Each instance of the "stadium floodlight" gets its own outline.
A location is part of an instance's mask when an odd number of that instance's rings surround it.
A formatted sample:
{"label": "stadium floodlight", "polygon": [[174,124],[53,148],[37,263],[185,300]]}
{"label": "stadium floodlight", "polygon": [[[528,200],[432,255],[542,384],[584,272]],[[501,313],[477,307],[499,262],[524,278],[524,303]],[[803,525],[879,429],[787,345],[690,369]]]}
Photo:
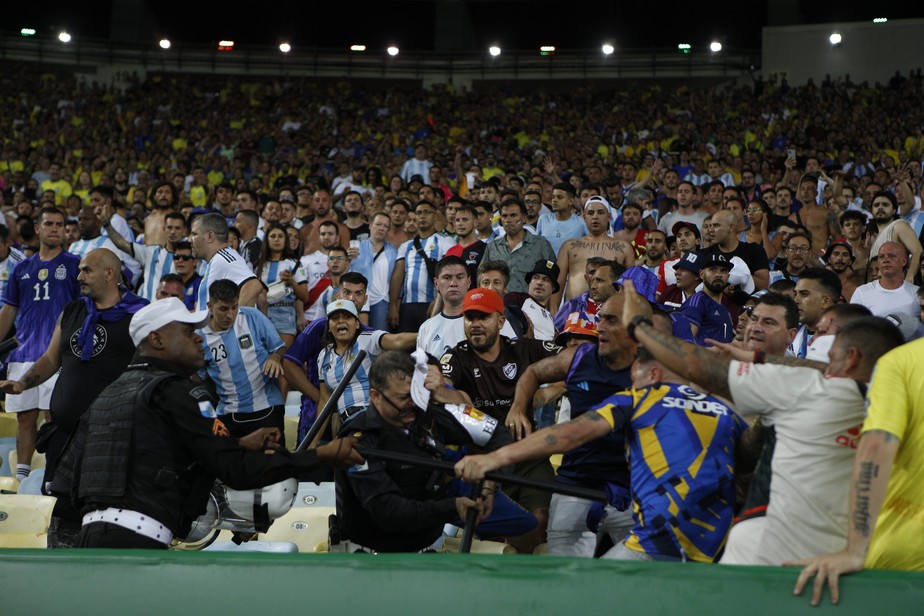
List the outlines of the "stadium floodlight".
{"label": "stadium floodlight", "polygon": [[831,46],[835,46],[839,45],[842,41],[842,34],[835,32],[830,35],[829,39]]}
{"label": "stadium floodlight", "polygon": [[553,53],[556,51],[556,47],[552,45],[544,45],[540,47],[540,53],[544,54],[548,54]]}
{"label": "stadium floodlight", "polygon": [[691,53],[692,46],[688,43],[679,43],[677,46],[678,50],[682,53],[687,54]]}
{"label": "stadium floodlight", "polygon": [[388,47],[386,51],[387,51],[388,55],[393,56],[398,56],[400,49],[396,46],[393,45]]}
{"label": "stadium floodlight", "polygon": [[888,19],[885,17],[878,17],[871,20],[876,24],[887,23]]}
{"label": "stadium floodlight", "polygon": [[233,50],[235,43],[233,40],[220,40],[218,43],[218,50],[223,51],[228,51]]}
{"label": "stadium floodlight", "polygon": [[488,48],[489,53],[492,57],[496,57],[500,55],[501,53],[501,49],[498,45],[493,45]]}
{"label": "stadium floodlight", "polygon": [[614,46],[610,43],[604,43],[601,49],[603,54],[608,56],[609,55],[613,54],[615,50]]}
{"label": "stadium floodlight", "polygon": [[22,37],[28,37],[33,36],[36,34],[36,30],[33,28],[22,28],[20,32]]}
{"label": "stadium floodlight", "polygon": [[69,43],[72,39],[71,35],[67,32],[66,31],[62,31],[58,36],[58,40],[63,43]]}
{"label": "stadium floodlight", "polygon": [[362,44],[354,44],[350,46],[350,50],[356,52],[362,52],[366,51],[366,45]]}
{"label": "stadium floodlight", "polygon": [[282,53],[286,54],[290,52],[292,48],[290,44],[288,42],[284,42],[279,44],[279,49]]}
{"label": "stadium floodlight", "polygon": [[168,38],[164,38],[159,41],[159,47],[165,50],[170,49],[171,45],[171,41]]}
{"label": "stadium floodlight", "polygon": [[723,46],[720,42],[716,41],[714,41],[710,43],[710,48],[711,52],[716,53],[720,52],[723,48]]}

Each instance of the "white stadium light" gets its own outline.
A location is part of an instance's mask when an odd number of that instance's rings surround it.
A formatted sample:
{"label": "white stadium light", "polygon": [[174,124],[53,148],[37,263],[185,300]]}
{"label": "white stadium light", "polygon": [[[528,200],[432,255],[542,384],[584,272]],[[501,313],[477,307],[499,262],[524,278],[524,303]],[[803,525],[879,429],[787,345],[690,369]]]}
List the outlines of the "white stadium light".
{"label": "white stadium light", "polygon": [[888,19],[884,17],[878,17],[871,20],[876,24],[887,23]]}
{"label": "white stadium light", "polygon": [[168,39],[164,38],[159,41],[159,47],[165,50],[170,49],[171,45],[171,41]]}
{"label": "white stadium light", "polygon": [[489,49],[489,53],[492,57],[496,57],[500,55],[501,53],[501,49],[500,47],[496,45],[492,45]]}
{"label": "white stadium light", "polygon": [[615,50],[614,46],[610,43],[607,43],[603,44],[601,49],[603,54],[605,55],[609,55],[613,54]]}
{"label": "white stadium light", "polygon": [[62,31],[58,36],[59,41],[63,43],[68,43],[70,42],[72,38],[70,34],[66,31]]}
{"label": "white stadium light", "polygon": [[717,53],[721,51],[723,47],[721,43],[717,41],[713,41],[710,45],[710,49],[713,53]]}
{"label": "white stadium light", "polygon": [[350,50],[356,52],[362,52],[366,51],[366,45],[362,44],[355,44],[350,46]]}
{"label": "white stadium light", "polygon": [[399,48],[393,45],[388,47],[386,51],[387,51],[388,55],[393,56],[397,56],[399,53]]}
{"label": "white stadium light", "polygon": [[835,32],[830,35],[829,40],[831,44],[831,45],[835,46],[841,43],[842,41],[842,35],[839,33]]}
{"label": "white stadium light", "polygon": [[279,45],[279,50],[283,53],[289,53],[292,49],[291,45],[287,42],[284,42]]}

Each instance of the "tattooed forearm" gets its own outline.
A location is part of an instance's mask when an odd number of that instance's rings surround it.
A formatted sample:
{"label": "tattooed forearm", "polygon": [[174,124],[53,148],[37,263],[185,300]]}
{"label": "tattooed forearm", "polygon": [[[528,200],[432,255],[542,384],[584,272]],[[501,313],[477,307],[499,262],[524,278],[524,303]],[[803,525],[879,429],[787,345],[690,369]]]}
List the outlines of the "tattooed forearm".
{"label": "tattooed forearm", "polygon": [[553,434],[548,434],[545,439],[545,443],[548,445],[553,446],[557,445],[558,441],[555,435]]}
{"label": "tattooed forearm", "polygon": [[854,529],[864,537],[869,537],[870,531],[870,494],[873,479],[879,474],[879,465],[869,461],[865,461],[860,463],[859,475],[855,487],[856,491],[855,500],[853,511],[853,519]]}
{"label": "tattooed forearm", "polygon": [[640,342],[655,358],[671,371],[699,385],[709,391],[724,397],[730,397],[727,374],[730,363],[729,357],[710,352],[704,348],[678,339],[671,335],[646,324],[641,324],[635,330]]}

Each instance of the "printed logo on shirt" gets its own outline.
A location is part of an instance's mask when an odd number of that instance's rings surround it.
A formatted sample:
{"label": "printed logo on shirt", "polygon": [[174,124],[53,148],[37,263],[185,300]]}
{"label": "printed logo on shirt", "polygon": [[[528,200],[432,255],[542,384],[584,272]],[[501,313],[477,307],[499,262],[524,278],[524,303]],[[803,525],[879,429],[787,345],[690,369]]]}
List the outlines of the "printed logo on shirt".
{"label": "printed logo on shirt", "polygon": [[198,407],[202,416],[206,418],[210,418],[214,419],[217,418],[217,414],[212,404],[208,401],[201,401],[198,403]]}
{"label": "printed logo on shirt", "polygon": [[442,364],[448,363],[452,358],[452,354],[451,353],[447,353],[443,355],[442,356],[439,361]]}
{"label": "printed logo on shirt", "polygon": [[21,280],[26,280],[30,279],[30,277],[28,273],[27,273],[22,276]]}
{"label": "printed logo on shirt", "polygon": [[[95,327],[91,357],[95,357],[105,348],[107,341],[107,333],[105,329],[102,325],[98,324]],[[79,329],[70,337],[70,348],[75,357],[82,357],[82,350],[78,342],[80,331]]]}
{"label": "printed logo on shirt", "polygon": [[854,449],[856,449],[860,434],[861,425],[846,430],[846,434],[839,434],[835,440],[836,444]]}
{"label": "printed logo on shirt", "polygon": [[561,347],[550,341],[543,342],[543,347],[546,351],[551,352],[556,352],[561,351]]}
{"label": "printed logo on shirt", "polygon": [[476,367],[476,368],[473,369],[473,377],[476,378],[480,378],[481,376],[480,369]]}
{"label": "printed logo on shirt", "polygon": [[44,268],[39,271],[37,275],[39,280],[42,281],[46,280],[48,276],[48,270]]}
{"label": "printed logo on shirt", "polygon": [[213,435],[218,436],[225,437],[229,437],[229,432],[227,428],[219,419],[215,418],[213,421],[212,430]]}
{"label": "printed logo on shirt", "polygon": [[56,268],[55,273],[55,280],[65,280],[67,277],[67,268],[62,264]]}
{"label": "printed logo on shirt", "polygon": [[238,338],[240,348],[243,350],[250,349],[253,345],[252,337],[248,334],[244,334]]}
{"label": "printed logo on shirt", "polygon": [[514,379],[517,373],[518,368],[516,364],[511,362],[505,365],[502,370],[506,378],[510,380]]}

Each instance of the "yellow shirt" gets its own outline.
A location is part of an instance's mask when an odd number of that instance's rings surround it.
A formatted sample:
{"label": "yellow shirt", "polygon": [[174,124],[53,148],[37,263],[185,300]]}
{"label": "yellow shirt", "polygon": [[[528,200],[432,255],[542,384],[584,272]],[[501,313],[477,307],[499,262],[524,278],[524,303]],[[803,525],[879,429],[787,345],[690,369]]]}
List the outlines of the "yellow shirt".
{"label": "yellow shirt", "polygon": [[877,363],[868,395],[868,415],[861,432],[880,430],[897,436],[901,442],[895,459],[882,510],[872,537],[866,563],[867,568],[906,570],[924,570],[924,484],[921,480],[921,470],[924,466],[924,360],[924,339],[904,345],[886,354]]}
{"label": "yellow shirt", "polygon": [[61,204],[68,197],[72,194],[72,188],[70,183],[63,179],[56,181],[48,180],[43,181],[40,187],[40,191],[53,190],[56,195],[56,204]]}

